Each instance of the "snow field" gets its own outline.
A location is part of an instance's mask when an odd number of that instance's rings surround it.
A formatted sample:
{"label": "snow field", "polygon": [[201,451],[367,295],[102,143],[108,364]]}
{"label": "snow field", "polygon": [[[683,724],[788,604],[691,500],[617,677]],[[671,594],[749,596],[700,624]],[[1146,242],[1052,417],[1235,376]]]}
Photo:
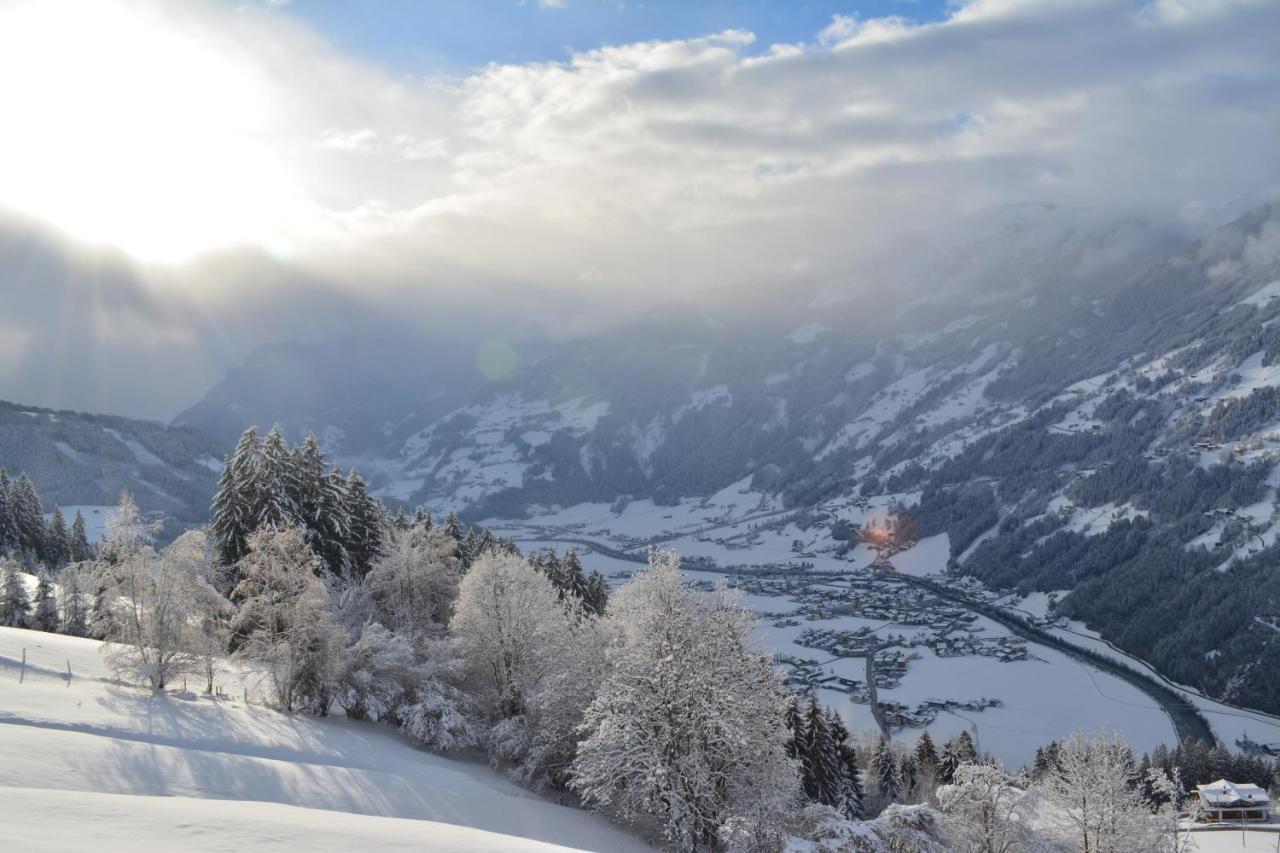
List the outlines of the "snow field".
{"label": "snow field", "polygon": [[[371,849],[357,838],[385,839],[389,849],[462,850],[549,850],[551,845],[601,851],[644,850],[647,846],[596,815],[555,804],[520,787],[489,767],[416,749],[391,728],[380,724],[281,713],[243,701],[244,675],[229,671],[222,679],[231,698],[215,699],[192,691],[154,694],[149,690],[115,684],[95,641],[0,627],[0,811],[49,815],[49,820],[34,823],[32,832],[67,826],[67,809],[103,815],[101,826],[84,820],[58,834],[62,849],[85,849],[90,841],[128,840],[140,832],[138,849],[172,849],[175,832],[198,849],[219,850],[258,836],[307,850]],[[175,800],[158,798],[189,797],[190,808],[174,807]],[[26,807],[46,795],[45,806]],[[42,842],[28,849],[51,849]]]}

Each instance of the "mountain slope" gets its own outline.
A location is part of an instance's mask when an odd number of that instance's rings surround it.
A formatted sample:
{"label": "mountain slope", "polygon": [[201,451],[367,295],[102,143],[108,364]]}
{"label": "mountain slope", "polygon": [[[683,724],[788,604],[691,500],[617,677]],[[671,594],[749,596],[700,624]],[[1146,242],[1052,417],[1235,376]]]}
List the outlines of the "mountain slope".
{"label": "mountain slope", "polygon": [[[230,696],[221,700],[193,693],[156,694],[140,688],[117,686],[102,661],[97,641],[0,627],[0,810],[12,817],[21,805],[36,803],[36,814],[51,816],[60,805],[104,816],[105,826],[83,822],[76,840],[120,843],[128,825],[147,849],[163,849],[176,836],[200,849],[234,849],[233,840],[251,836],[305,849],[367,848],[384,841],[393,849],[537,851],[568,848],[619,851],[649,849],[597,816],[543,800],[485,766],[443,758],[414,748],[388,726],[278,713],[243,701],[244,689],[253,695],[253,682],[230,670],[219,679]],[[45,849],[44,837],[33,831],[33,849]]]}
{"label": "mountain slope", "polygon": [[143,510],[158,511],[186,522],[205,518],[227,447],[193,430],[120,417],[51,410],[0,401],[0,465],[14,475],[25,471],[34,482],[46,506],[115,505],[122,489],[128,489]]}

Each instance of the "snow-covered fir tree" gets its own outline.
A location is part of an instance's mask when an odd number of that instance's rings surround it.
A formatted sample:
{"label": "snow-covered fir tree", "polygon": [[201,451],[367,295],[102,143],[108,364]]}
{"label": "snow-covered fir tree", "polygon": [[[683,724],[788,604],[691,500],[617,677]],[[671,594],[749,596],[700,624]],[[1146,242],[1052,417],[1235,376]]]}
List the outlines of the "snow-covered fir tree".
{"label": "snow-covered fir tree", "polygon": [[245,555],[246,539],[256,528],[256,509],[253,491],[256,480],[260,442],[255,427],[249,427],[241,436],[232,454],[225,461],[213,503],[211,532],[218,546],[224,564],[234,565]]}
{"label": "snow-covered fir tree", "polygon": [[11,486],[8,473],[4,468],[0,466],[0,555],[8,553],[16,547],[18,537],[11,504]]}
{"label": "snow-covered fir tree", "polygon": [[882,736],[872,757],[872,769],[876,783],[876,790],[881,799],[886,803],[899,802],[903,793],[898,760],[890,743]]}
{"label": "snow-covered fir tree", "polygon": [[35,593],[31,621],[31,627],[36,630],[54,633],[59,630],[61,623],[57,598],[53,585],[49,578],[47,571],[42,570],[39,575],[39,579]]}
{"label": "snow-covered fir tree", "polygon": [[18,563],[13,558],[0,558],[0,625],[8,627],[28,627],[31,615],[31,604],[24,576]]}
{"label": "snow-covered fir tree", "polygon": [[93,589],[96,582],[97,567],[92,562],[74,562],[63,568],[59,574],[62,629],[63,633],[73,636],[86,637],[90,635],[89,622],[89,592]]}
{"label": "snow-covered fir tree", "polygon": [[14,483],[11,490],[11,509],[17,534],[16,549],[37,556],[43,554],[45,542],[45,525],[40,498],[32,482],[24,472]]}
{"label": "snow-covered fir tree", "polygon": [[69,535],[69,560],[74,563],[90,561],[95,558],[95,549],[88,539],[85,520],[80,510],[77,510]]}
{"label": "snow-covered fir tree", "polygon": [[55,506],[52,512],[45,534],[45,546],[43,556],[44,560],[48,566],[54,569],[60,568],[71,560],[70,535],[61,507]]}

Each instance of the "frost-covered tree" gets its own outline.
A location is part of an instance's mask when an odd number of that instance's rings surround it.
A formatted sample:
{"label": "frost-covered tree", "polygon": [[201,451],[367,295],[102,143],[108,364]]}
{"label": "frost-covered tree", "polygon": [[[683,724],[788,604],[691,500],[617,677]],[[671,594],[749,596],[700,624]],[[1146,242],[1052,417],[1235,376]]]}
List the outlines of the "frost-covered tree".
{"label": "frost-covered tree", "polygon": [[578,749],[580,728],[587,709],[595,697],[608,672],[607,650],[612,640],[612,631],[599,620],[588,615],[585,608],[570,601],[566,603],[566,620],[562,632],[549,638],[553,643],[549,670],[540,684],[528,694],[524,724],[528,747],[510,758],[517,763],[516,774],[520,780],[535,787],[566,787],[570,780],[569,771]]}
{"label": "frost-covered tree", "polygon": [[25,577],[16,561],[9,558],[0,558],[0,625],[8,627],[28,627],[31,611],[31,605],[25,582]]}
{"label": "frost-covered tree", "polygon": [[41,571],[36,589],[31,622],[31,627],[36,630],[54,633],[59,630],[60,622],[58,603],[53,585],[45,571]]}
{"label": "frost-covered tree", "polygon": [[1143,799],[1134,777],[1135,764],[1130,749],[1117,734],[1105,731],[1087,738],[1076,732],[1059,744],[1056,768],[1049,773],[1042,784],[1051,808],[1048,812],[1064,839],[1086,853],[1144,853],[1168,848],[1163,825]]}
{"label": "frost-covered tree", "polygon": [[1046,844],[1033,829],[1037,797],[1023,785],[1017,785],[1002,768],[990,765],[965,764],[956,769],[953,782],[937,790],[938,803],[945,816],[946,824],[960,851],[967,853],[1019,853],[1046,848]]}
{"label": "frost-covered tree", "polygon": [[1204,805],[1198,795],[1189,793],[1188,786],[1183,780],[1180,770],[1176,766],[1167,772],[1161,767],[1148,768],[1146,779],[1156,800],[1162,803],[1157,810],[1157,815],[1164,825],[1165,850],[1169,853],[1185,853],[1199,849],[1189,828],[1183,829],[1185,823],[1193,824],[1204,818]]}
{"label": "frost-covered tree", "polygon": [[240,580],[230,596],[238,608],[231,625],[231,634],[238,642],[237,657],[261,667],[269,682],[275,699],[283,710],[293,710],[296,705],[308,705],[320,713],[327,711],[326,694],[337,687],[342,665],[340,657],[346,636],[327,607],[329,592],[317,575],[320,560],[308,546],[302,531],[294,526],[280,529],[263,528],[248,536],[248,551],[236,567]]}
{"label": "frost-covered tree", "polygon": [[736,817],[752,822],[755,836],[769,834],[768,825],[793,807],[799,792],[794,766],[786,754],[786,696],[768,658],[754,647],[750,635],[755,619],[722,587],[710,596],[683,587],[677,556],[655,551],[648,567],[612,599],[607,619],[619,638],[610,674],[586,713],[583,740],[572,768],[573,785],[590,805],[609,810],[625,821],[654,820],[670,844],[681,851],[714,844],[720,829]]}
{"label": "frost-covered tree", "polygon": [[462,570],[456,542],[435,531],[414,526],[406,530],[394,528],[389,532],[383,554],[372,565],[363,581],[374,607],[375,617],[381,624],[406,638],[415,645],[440,636],[448,622],[458,591]]}
{"label": "frost-covered tree", "polygon": [[145,678],[155,690],[163,690],[178,675],[198,670],[204,648],[203,601],[207,595],[215,595],[206,580],[213,561],[203,531],[190,531],[158,553],[147,545],[135,550],[121,550],[122,559],[103,568],[113,628],[104,649],[117,669],[130,671]]}
{"label": "frost-covered tree", "polygon": [[160,528],[160,522],[144,520],[139,508],[127,491],[122,491],[118,506],[108,519],[106,531],[102,545],[102,556],[109,563],[121,562],[150,548]]}
{"label": "frost-covered tree", "polygon": [[538,689],[551,670],[567,631],[567,616],[551,583],[522,559],[513,555],[490,553],[479,558],[462,579],[450,630],[459,642],[462,657],[482,715],[490,724],[525,714],[531,692]]}
{"label": "frost-covered tree", "polygon": [[73,636],[86,637],[90,635],[89,620],[89,591],[95,588],[98,567],[92,562],[74,562],[64,567],[59,574],[61,615],[63,633]]}

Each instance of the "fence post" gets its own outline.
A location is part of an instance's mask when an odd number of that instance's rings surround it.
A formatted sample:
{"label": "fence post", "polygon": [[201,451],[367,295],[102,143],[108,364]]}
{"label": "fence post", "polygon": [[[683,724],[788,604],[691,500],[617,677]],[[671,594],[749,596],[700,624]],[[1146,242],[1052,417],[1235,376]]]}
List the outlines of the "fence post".
{"label": "fence post", "polygon": [[67,687],[69,688],[71,684],[72,678],[72,672],[71,665],[69,659],[67,659]]}
{"label": "fence post", "polygon": [[20,671],[20,684],[24,683],[25,675],[25,669],[27,656],[25,646],[22,651],[22,659]]}

